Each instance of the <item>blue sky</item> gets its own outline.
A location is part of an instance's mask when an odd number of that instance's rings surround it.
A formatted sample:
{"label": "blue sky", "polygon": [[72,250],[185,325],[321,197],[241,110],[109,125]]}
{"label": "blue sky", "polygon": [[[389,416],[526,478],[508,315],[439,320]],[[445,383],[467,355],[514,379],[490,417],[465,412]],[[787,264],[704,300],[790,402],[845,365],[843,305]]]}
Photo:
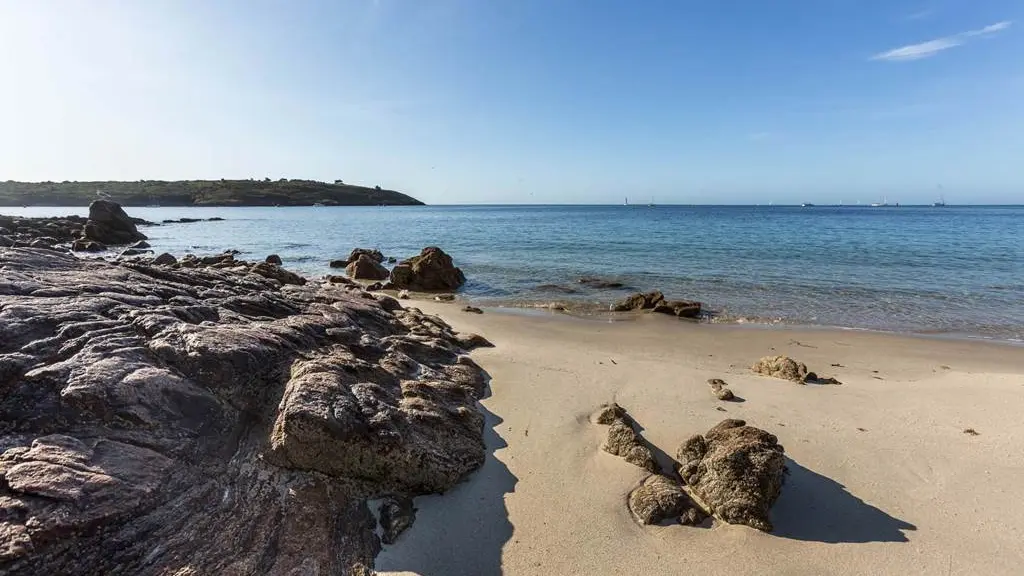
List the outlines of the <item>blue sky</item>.
{"label": "blue sky", "polygon": [[48,180],[288,177],[343,180],[403,190],[430,203],[605,203],[630,198],[661,203],[868,202],[931,202],[942,184],[948,201],[958,203],[1024,203],[1024,3],[1014,0],[760,0],[682,1],[567,0],[123,1],[0,0],[0,179]]}

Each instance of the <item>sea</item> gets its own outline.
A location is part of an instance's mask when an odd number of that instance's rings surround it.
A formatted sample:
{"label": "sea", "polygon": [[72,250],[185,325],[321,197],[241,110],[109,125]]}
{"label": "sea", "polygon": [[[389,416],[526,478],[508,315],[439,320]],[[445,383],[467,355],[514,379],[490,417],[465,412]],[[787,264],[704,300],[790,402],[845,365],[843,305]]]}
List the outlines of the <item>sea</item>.
{"label": "sea", "polygon": [[[128,214],[155,222],[172,219],[221,217],[225,220],[144,227],[155,252],[210,254],[236,248],[249,261],[278,253],[287,268],[311,277],[342,272],[327,265],[356,247],[374,248],[399,259],[417,254],[422,247],[436,245],[448,252],[468,277],[459,297],[483,305],[542,310],[556,305],[581,314],[597,314],[631,291],[659,289],[669,298],[701,301],[709,311],[704,322],[819,326],[1024,342],[1024,206],[867,207],[729,206],[485,206],[353,207],[127,207]],[[0,213],[30,216],[87,215],[87,207],[0,208]],[[593,288],[578,281],[586,277],[623,283],[624,288]]]}

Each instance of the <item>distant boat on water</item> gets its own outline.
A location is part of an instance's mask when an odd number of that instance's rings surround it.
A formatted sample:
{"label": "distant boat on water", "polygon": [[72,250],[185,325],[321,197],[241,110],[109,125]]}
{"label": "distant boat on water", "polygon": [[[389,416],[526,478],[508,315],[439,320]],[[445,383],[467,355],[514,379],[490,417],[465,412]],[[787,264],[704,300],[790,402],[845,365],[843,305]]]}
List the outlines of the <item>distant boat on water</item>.
{"label": "distant boat on water", "polygon": [[886,207],[888,206],[887,199],[883,197],[883,201],[880,203],[873,203],[869,206],[874,207]]}
{"label": "distant boat on water", "polygon": [[812,203],[803,203],[802,202],[801,207],[813,207],[816,205]]}

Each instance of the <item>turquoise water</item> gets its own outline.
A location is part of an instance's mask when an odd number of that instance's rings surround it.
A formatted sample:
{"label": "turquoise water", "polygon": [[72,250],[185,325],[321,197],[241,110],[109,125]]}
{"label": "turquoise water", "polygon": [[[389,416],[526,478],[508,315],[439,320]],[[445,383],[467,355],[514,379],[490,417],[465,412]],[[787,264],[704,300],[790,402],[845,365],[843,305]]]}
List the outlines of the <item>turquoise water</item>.
{"label": "turquoise water", "polygon": [[[1024,207],[869,207],[596,206],[477,206],[384,208],[338,207],[261,208],[128,208],[129,214],[155,221],[172,218],[221,216],[227,221],[169,225],[145,229],[156,251],[210,253],[236,247],[252,260],[276,252],[290,269],[316,276],[330,272],[327,261],[344,256],[355,246],[378,248],[389,256],[405,257],[428,245],[439,245],[451,254],[470,279],[461,294],[470,299],[492,304],[535,305],[557,301],[596,309],[623,295],[623,291],[586,289],[575,282],[584,275],[618,280],[638,289],[660,289],[670,297],[698,299],[718,313],[718,320],[802,324],[1024,340]],[[32,215],[86,214],[85,208],[2,208],[1,213]],[[537,288],[547,283],[575,289],[575,294]]]}

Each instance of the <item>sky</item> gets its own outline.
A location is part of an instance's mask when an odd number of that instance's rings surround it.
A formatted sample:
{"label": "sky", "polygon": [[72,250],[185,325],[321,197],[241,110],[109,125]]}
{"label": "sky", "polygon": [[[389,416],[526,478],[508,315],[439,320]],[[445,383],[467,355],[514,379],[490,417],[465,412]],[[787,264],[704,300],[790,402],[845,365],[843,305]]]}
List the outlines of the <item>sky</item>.
{"label": "sky", "polygon": [[942,193],[950,203],[1024,203],[1024,2],[1013,0],[189,0],[0,0],[0,179],[29,181],[256,178],[334,179],[401,190],[429,203],[621,203],[627,195],[633,202],[682,203],[932,202]]}

